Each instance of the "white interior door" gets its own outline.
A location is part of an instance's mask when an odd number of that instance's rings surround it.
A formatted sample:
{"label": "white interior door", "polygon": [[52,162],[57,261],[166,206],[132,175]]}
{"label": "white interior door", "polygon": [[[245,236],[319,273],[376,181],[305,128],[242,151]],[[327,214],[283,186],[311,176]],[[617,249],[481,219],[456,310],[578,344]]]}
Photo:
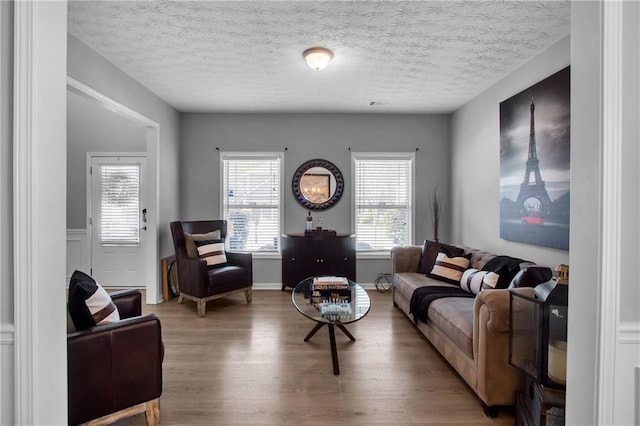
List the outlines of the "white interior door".
{"label": "white interior door", "polygon": [[91,188],[89,224],[91,231],[91,275],[102,285],[108,287],[145,287],[146,283],[145,251],[147,210],[145,196],[146,158],[142,156],[92,156],[90,174]]}

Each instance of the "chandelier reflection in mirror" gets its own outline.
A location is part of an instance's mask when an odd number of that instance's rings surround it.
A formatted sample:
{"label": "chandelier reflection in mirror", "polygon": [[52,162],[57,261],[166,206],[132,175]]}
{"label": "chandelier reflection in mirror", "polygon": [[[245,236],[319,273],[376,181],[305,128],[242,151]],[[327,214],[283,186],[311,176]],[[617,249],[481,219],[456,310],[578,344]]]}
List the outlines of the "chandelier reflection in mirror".
{"label": "chandelier reflection in mirror", "polygon": [[314,210],[323,210],[332,207],[341,198],[344,188],[344,182],[343,177],[339,169],[329,161],[320,159],[314,159],[306,162],[299,167],[294,174],[292,182],[292,188],[294,195],[298,201],[306,208]]}

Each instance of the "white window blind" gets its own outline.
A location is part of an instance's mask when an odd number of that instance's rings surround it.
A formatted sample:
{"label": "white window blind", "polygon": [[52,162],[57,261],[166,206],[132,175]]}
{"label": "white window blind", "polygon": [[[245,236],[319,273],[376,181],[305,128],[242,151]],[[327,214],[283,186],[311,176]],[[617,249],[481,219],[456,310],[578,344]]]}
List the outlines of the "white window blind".
{"label": "white window blind", "polygon": [[281,194],[282,180],[281,173],[282,155],[270,153],[266,154],[246,154],[222,153],[222,195],[223,218],[227,220],[228,226],[226,245],[229,250],[238,250],[256,252],[278,252],[281,221]]}
{"label": "white window blind", "polygon": [[354,184],[354,220],[358,252],[387,252],[394,246],[410,245],[412,238],[413,228],[412,224],[413,212],[413,166],[414,154],[397,153],[362,154],[352,153]]}
{"label": "white window blind", "polygon": [[136,245],[140,243],[139,226],[140,196],[140,165],[101,165],[100,169],[101,177],[101,244],[110,244]]}

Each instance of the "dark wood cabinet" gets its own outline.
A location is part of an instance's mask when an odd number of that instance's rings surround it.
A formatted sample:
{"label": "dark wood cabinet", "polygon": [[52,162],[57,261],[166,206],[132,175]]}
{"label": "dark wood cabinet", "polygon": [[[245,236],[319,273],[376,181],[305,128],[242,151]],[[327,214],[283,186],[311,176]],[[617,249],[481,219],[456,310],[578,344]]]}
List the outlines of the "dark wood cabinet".
{"label": "dark wood cabinet", "polygon": [[355,234],[340,234],[333,236],[305,236],[301,234],[282,234],[282,290],[286,287],[294,287],[305,278],[318,275],[330,275],[341,276],[356,281]]}

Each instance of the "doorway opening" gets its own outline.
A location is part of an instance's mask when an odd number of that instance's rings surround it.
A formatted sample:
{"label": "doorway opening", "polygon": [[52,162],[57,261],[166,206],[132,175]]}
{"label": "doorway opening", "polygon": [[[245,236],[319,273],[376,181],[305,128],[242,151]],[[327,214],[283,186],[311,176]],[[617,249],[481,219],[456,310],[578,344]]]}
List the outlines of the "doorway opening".
{"label": "doorway opening", "polygon": [[[162,298],[158,276],[158,252],[158,237],[159,233],[158,228],[159,197],[158,188],[158,169],[159,124],[145,116],[70,77],[67,77],[67,90],[138,124],[144,128],[145,136],[144,146],[145,152],[140,154],[146,157],[145,170],[141,170],[146,189],[143,196],[145,205],[140,209],[139,218],[143,234],[144,243],[139,258],[143,265],[144,274],[143,283],[135,286],[143,286],[146,290],[146,304],[155,304],[161,302]],[[87,245],[92,266],[94,264],[93,249],[95,245],[92,238],[87,238],[92,241]],[[104,283],[109,287],[110,278]],[[141,209],[145,209],[144,216]],[[106,269],[113,268],[107,265]]]}

